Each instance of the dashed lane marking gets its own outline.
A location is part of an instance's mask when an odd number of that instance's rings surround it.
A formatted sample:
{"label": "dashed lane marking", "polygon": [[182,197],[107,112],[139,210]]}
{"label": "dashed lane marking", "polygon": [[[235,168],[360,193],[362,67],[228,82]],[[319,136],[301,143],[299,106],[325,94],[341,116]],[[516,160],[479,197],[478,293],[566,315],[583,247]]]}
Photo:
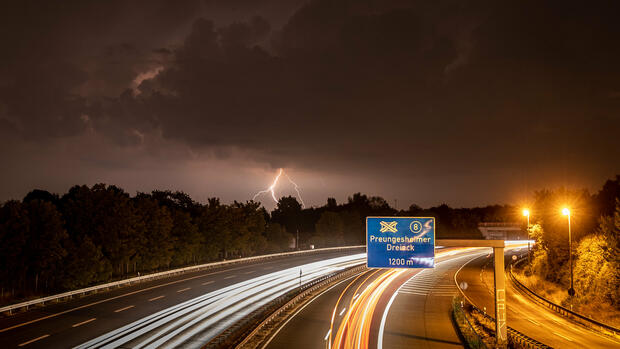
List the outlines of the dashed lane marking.
{"label": "dashed lane marking", "polygon": [[331,332],[331,328],[326,334],[324,338],[325,341],[327,341]]}
{"label": "dashed lane marking", "polygon": [[165,297],[164,295],[160,295],[162,296],[155,297],[148,300],[149,302],[157,300]]}
{"label": "dashed lane marking", "polygon": [[562,335],[556,332],[554,332],[552,333],[560,337],[572,342],[573,340],[570,338]]}
{"label": "dashed lane marking", "polygon": [[41,336],[30,340],[22,343],[18,345],[20,347],[25,346],[32,343],[48,337],[51,335],[47,334],[42,336]]}
{"label": "dashed lane marking", "polygon": [[536,325],[540,325],[541,324],[533,320],[529,319],[527,319],[527,320]]}
{"label": "dashed lane marking", "polygon": [[236,267],[238,268],[233,268],[199,275],[186,278],[179,280],[172,281],[170,282],[141,289],[116,296],[97,301],[91,303],[76,307],[56,313],[45,316],[8,327],[0,329],[0,333],[41,321],[47,319],[52,318],[71,312],[116,299],[147,291],[150,290],[163,287],[174,284],[180,283],[186,281],[204,277],[210,275],[230,272],[232,270],[236,270],[241,269],[247,267]]}
{"label": "dashed lane marking", "polygon": [[96,318],[92,318],[87,320],[86,320],[72,325],[73,328],[84,325],[85,324],[92,322],[96,320]]}
{"label": "dashed lane marking", "polygon": [[114,311],[115,313],[122,312],[122,311],[130,309],[134,307],[134,305],[132,305],[118,309]]}

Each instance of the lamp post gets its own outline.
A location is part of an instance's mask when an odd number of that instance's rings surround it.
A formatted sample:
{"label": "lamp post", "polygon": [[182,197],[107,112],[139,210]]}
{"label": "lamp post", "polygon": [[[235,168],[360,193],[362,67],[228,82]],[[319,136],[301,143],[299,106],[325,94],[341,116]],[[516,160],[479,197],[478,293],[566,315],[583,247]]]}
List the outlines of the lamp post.
{"label": "lamp post", "polygon": [[528,237],[527,235],[528,241],[528,264],[531,264],[530,257],[530,250],[531,252],[529,237],[530,218],[530,212],[528,208],[522,210],[523,216],[527,216],[527,229]]}
{"label": "lamp post", "polygon": [[572,247],[571,226],[570,211],[567,207],[562,209],[562,214],[568,217],[568,223],[569,245],[569,254],[570,276],[570,287],[568,291],[568,292],[570,296],[574,296],[575,295],[575,291],[573,287],[573,276],[572,255]]}
{"label": "lamp post", "polygon": [[526,216],[527,218],[527,226],[529,229],[530,223],[530,213],[529,209],[523,209],[523,216]]}

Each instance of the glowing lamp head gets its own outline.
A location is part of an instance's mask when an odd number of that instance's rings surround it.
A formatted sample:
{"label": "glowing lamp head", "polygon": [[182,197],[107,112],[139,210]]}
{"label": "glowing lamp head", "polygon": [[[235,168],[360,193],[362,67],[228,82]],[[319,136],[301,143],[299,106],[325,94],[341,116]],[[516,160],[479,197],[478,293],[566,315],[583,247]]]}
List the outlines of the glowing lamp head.
{"label": "glowing lamp head", "polygon": [[567,208],[563,208],[562,210],[562,214],[566,216],[569,216],[570,214],[570,210]]}
{"label": "glowing lamp head", "polygon": [[530,215],[530,211],[527,209],[523,209],[522,214],[523,212],[523,216],[528,216]]}

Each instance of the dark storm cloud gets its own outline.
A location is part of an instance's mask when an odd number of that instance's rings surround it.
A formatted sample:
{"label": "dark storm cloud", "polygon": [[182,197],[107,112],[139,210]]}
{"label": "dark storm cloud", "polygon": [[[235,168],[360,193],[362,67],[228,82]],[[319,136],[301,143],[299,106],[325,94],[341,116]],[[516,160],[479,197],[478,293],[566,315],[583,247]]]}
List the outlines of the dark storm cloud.
{"label": "dark storm cloud", "polygon": [[124,90],[140,70],[153,64],[153,58],[144,54],[145,49],[161,43],[175,34],[175,30],[195,17],[199,1],[185,1],[181,3],[161,0],[136,2],[114,1],[99,2],[77,1],[52,2],[46,1],[21,1],[5,2],[0,17],[0,40],[3,46],[3,52],[0,56],[0,112],[0,117],[18,128],[24,137],[41,138],[71,136],[83,131],[86,127],[85,116],[93,99],[102,96],[116,96]]}
{"label": "dark storm cloud", "polygon": [[460,1],[307,1],[206,1],[198,2],[153,1],[137,2],[65,2],[60,5],[17,2],[16,10],[5,14],[1,36],[8,52],[0,58],[0,128],[37,140],[96,132],[126,149],[146,144],[145,137],[157,137],[223,158],[250,157],[267,164],[328,172],[381,174],[388,171],[401,180],[414,180],[423,187],[427,176],[449,179],[454,187],[487,182],[499,183],[518,172],[557,180],[571,166],[583,183],[598,183],[619,169],[612,159],[620,158],[620,66],[620,28],[616,16],[620,7],[617,2]]}
{"label": "dark storm cloud", "polygon": [[[417,107],[442,80],[443,69],[456,55],[450,43],[440,38],[422,38],[424,33],[417,15],[410,9],[399,9],[376,15],[353,15],[346,6],[334,7],[325,3],[304,8],[293,17],[280,33],[272,37],[278,51],[272,52],[254,44],[260,40],[267,26],[258,17],[247,23],[236,23],[217,29],[209,19],[196,21],[172,65],[159,74],[145,93],[135,98],[144,106],[157,106],[153,112],[165,136],[184,140],[196,146],[207,145],[239,146],[253,149],[267,157],[282,159],[306,158],[329,151],[337,144],[340,150],[333,159],[343,156],[356,157],[375,147],[375,142],[394,147],[412,144],[407,130],[403,130],[398,124],[408,125],[426,106]],[[423,129],[433,121],[418,117]],[[392,125],[377,129],[373,124],[381,121]],[[426,140],[423,130],[420,143]]]}
{"label": "dark storm cloud", "polygon": [[[371,164],[388,153],[400,158],[410,156],[411,169],[427,171],[462,165],[493,167],[511,157],[519,167],[520,152],[532,153],[554,146],[600,159],[617,153],[617,147],[604,146],[617,128],[617,104],[608,97],[617,88],[618,30],[610,8],[587,9],[563,3],[542,5],[535,3],[501,4],[489,3],[388,6],[383,2],[314,1],[299,10],[271,39],[273,50],[258,46],[269,26],[259,18],[218,28],[209,19],[197,19],[171,64],[146,86],[149,90],[132,101],[143,105],[144,117],[157,123],[165,137],[182,140],[196,146],[236,146],[252,149],[277,165],[333,166],[337,162],[346,167]],[[427,165],[435,157],[445,160]],[[573,132],[578,124],[581,132]],[[590,154],[593,146],[598,154]]]}

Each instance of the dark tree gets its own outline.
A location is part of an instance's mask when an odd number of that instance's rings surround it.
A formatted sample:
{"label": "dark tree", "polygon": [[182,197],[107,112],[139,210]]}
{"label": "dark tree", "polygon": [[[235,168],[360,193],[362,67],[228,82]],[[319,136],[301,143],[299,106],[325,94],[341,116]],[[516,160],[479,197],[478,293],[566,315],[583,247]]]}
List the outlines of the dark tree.
{"label": "dark tree", "polygon": [[165,206],[160,206],[157,201],[149,195],[140,194],[133,200],[137,221],[135,228],[135,238],[137,241],[136,251],[137,255],[134,259],[134,269],[139,265],[140,270],[153,270],[169,266],[172,259],[174,241],[171,232],[173,228],[173,221],[169,211]]}
{"label": "dark tree", "polygon": [[60,200],[58,194],[53,194],[47,191],[38,189],[35,189],[31,191],[24,197],[23,202],[27,203],[34,200],[38,200],[42,201],[49,202],[57,206]]}
{"label": "dark tree", "polygon": [[27,241],[28,247],[28,264],[30,267],[29,276],[34,278],[34,291],[37,292],[41,280],[46,289],[50,286],[54,288],[57,280],[56,275],[58,275],[62,269],[62,259],[68,255],[65,247],[68,237],[63,225],[61,214],[52,203],[38,200],[33,200],[23,205],[28,214],[29,232]]}
{"label": "dark tree", "polygon": [[116,275],[121,275],[129,271],[129,266],[137,261],[138,236],[135,229],[139,219],[135,214],[129,195],[120,188],[103,184],[97,184],[90,188],[83,186],[75,186],[61,199],[62,211],[65,218],[67,230],[71,238],[75,241],[81,240],[84,236],[88,236],[96,246],[100,246],[103,254],[112,264]]}
{"label": "dark tree", "polygon": [[1,276],[0,280],[3,290],[10,290],[10,294],[14,294],[16,290],[20,291],[26,287],[26,280],[29,263],[28,257],[30,253],[28,244],[30,224],[28,214],[22,203],[15,201],[7,201],[0,209],[0,270]]}
{"label": "dark tree", "polygon": [[297,199],[291,196],[283,197],[278,201],[276,208],[272,213],[272,221],[282,225],[286,231],[294,235],[300,230],[300,223],[302,209],[301,205],[297,200]]}

